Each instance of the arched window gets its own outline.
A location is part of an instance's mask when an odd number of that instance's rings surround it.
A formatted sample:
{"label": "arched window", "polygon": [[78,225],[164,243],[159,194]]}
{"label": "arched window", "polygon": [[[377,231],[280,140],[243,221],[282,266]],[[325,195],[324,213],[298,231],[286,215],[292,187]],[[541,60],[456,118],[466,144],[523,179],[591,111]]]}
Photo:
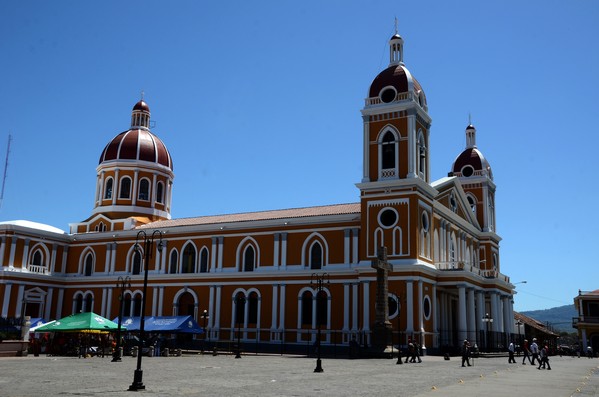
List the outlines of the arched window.
{"label": "arched window", "polygon": [[138,199],[141,200],[147,201],[149,198],[149,181],[146,179],[141,179],[140,183],[139,184],[139,188]]}
{"label": "arched window", "polygon": [[258,294],[255,292],[251,292],[248,298],[248,324],[256,324],[258,321]]}
{"label": "arched window", "polygon": [[75,314],[79,313],[83,311],[83,296],[84,295],[80,294],[75,298],[74,313]]}
{"label": "arched window", "polygon": [[471,211],[475,214],[476,214],[476,198],[471,194],[467,194],[467,199],[470,206]]}
{"label": "arched window", "polygon": [[112,199],[113,189],[113,180],[112,178],[108,178],[106,182],[106,186],[104,195],[104,199]]}
{"label": "arched window", "polygon": [[243,258],[243,270],[247,272],[253,271],[255,266],[255,252],[254,248],[250,245],[248,245],[245,250]]}
{"label": "arched window", "polygon": [[34,252],[29,265],[28,269],[30,272],[39,273],[44,273],[46,270],[46,266],[44,263],[42,251],[38,249]]}
{"label": "arched window", "polygon": [[391,131],[387,131],[384,136],[381,144],[382,164],[382,169],[394,169],[396,166],[396,147],[395,136]]}
{"label": "arched window", "polygon": [[239,292],[234,299],[235,307],[235,322],[238,324],[244,324],[245,320],[245,306],[246,300],[245,295],[241,292]]}
{"label": "arched window", "polygon": [[318,327],[319,325],[323,326],[327,326],[328,310],[327,311],[328,303],[328,299],[327,295],[324,291],[320,291],[317,295],[317,303],[316,301],[317,311],[316,326]]}
{"label": "arched window", "polygon": [[200,257],[200,273],[204,273],[208,272],[208,251],[205,247],[201,252]]}
{"label": "arched window", "polygon": [[142,296],[141,294],[137,294],[134,298],[133,303],[133,316],[141,316]]}
{"label": "arched window", "polygon": [[181,273],[195,273],[196,251],[192,244],[188,244],[183,251]]}
{"label": "arched window", "polygon": [[426,180],[427,171],[426,167],[427,161],[427,151],[426,144],[423,133],[420,131],[418,138],[418,174],[421,179]]}
{"label": "arched window", "polygon": [[319,242],[315,242],[311,247],[310,252],[310,268],[316,270],[321,269],[323,261],[322,260],[322,251],[323,253],[322,247]]}
{"label": "arched window", "polygon": [[119,198],[124,199],[129,199],[131,196],[130,192],[131,190],[131,179],[128,177],[122,177],[120,185]]}
{"label": "arched window", "polygon": [[86,276],[91,276],[93,272],[93,256],[90,252],[85,258],[83,275]]}
{"label": "arched window", "polygon": [[313,311],[312,306],[312,293],[309,291],[305,291],[301,297],[301,324],[303,325],[312,326],[312,315]]}
{"label": "arched window", "polygon": [[162,182],[158,182],[157,184],[156,191],[156,202],[161,203],[163,203],[163,194],[164,186]]}
{"label": "arched window", "polygon": [[139,251],[135,250],[133,255],[132,262],[132,267],[131,274],[136,275],[140,274],[142,270],[141,267],[141,254]]}
{"label": "arched window", "polygon": [[173,250],[170,255],[169,272],[171,274],[175,274],[177,273],[178,259],[178,254],[176,250]]}
{"label": "arched window", "polygon": [[83,309],[81,309],[85,312],[92,312],[93,310],[93,297],[91,293],[90,293],[86,295]]}
{"label": "arched window", "polygon": [[494,231],[495,229],[495,211],[493,199],[491,195],[489,193],[488,200],[488,220],[489,224],[488,227],[489,231]]}

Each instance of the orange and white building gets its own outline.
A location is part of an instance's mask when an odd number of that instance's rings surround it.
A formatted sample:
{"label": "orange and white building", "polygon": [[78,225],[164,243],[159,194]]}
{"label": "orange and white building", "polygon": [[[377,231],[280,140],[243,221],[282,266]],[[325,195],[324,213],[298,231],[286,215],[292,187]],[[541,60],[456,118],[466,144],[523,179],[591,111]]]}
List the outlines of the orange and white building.
{"label": "orange and white building", "polygon": [[[362,175],[356,175],[359,196],[354,203],[171,220],[171,199],[174,180],[173,161],[165,144],[150,131],[150,109],[142,99],[133,108],[130,128],[112,139],[101,152],[96,181],[89,181],[89,192],[95,186],[95,205],[88,219],[70,225],[69,233],[29,221],[0,222],[0,304],[3,317],[19,317],[23,314],[51,319],[82,311],[93,311],[108,318],[117,317],[119,304],[116,282],[119,277],[131,276],[131,287],[125,291],[125,315],[140,315],[144,269],[148,267],[147,315],[192,315],[203,326],[202,314],[207,311],[206,327],[208,340],[231,341],[239,319],[243,341],[264,344],[304,345],[314,341],[319,316],[325,344],[345,345],[353,338],[369,344],[375,315],[376,271],[370,266],[378,247],[386,247],[391,270],[388,276],[389,319],[403,340],[416,337],[429,352],[444,346],[458,346],[461,339],[479,340],[484,331],[507,336],[514,333],[513,283],[502,273],[495,216],[495,184],[490,166],[476,145],[476,129],[471,125],[466,126],[466,147],[451,166],[447,177],[430,181],[431,120],[423,87],[403,63],[403,39],[396,33],[389,41],[389,64],[370,84],[363,109]],[[150,256],[133,248],[139,231],[162,231],[164,244]],[[320,300],[312,275],[328,273]],[[247,302],[236,311],[236,297],[245,296]]]}

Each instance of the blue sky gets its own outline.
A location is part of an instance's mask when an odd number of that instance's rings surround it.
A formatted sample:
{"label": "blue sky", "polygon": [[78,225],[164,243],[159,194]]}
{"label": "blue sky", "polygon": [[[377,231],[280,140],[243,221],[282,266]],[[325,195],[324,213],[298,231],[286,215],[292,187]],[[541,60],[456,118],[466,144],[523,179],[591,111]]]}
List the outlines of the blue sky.
{"label": "blue sky", "polygon": [[534,310],[570,304],[578,291],[599,289],[599,261],[593,253],[599,243],[597,129],[598,125],[599,1],[552,1],[451,2],[441,1],[256,1],[252,2],[148,1],[0,1],[0,159],[3,166],[9,132],[13,137],[0,220],[28,219],[68,230],[68,224],[88,218],[93,208],[96,168],[102,148],[117,134],[129,128],[131,110],[143,90],[155,124],[153,131],[166,143],[175,162],[175,179],[172,214],[174,218],[355,202],[360,198],[355,184],[361,179],[362,123],[360,113],[371,80],[388,64],[387,46],[397,16],[404,41],[405,64],[425,89],[433,122],[431,132],[432,180],[446,176],[456,156],[464,149],[469,113],[477,130],[477,144],[492,166],[496,184],[497,228],[501,237],[501,271],[518,283],[515,310]]}

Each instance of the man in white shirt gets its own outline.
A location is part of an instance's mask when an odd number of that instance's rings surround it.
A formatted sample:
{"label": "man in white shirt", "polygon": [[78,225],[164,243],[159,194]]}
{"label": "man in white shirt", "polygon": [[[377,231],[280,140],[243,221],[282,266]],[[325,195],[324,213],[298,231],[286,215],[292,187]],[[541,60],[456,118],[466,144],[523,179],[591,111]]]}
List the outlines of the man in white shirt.
{"label": "man in white shirt", "polygon": [[539,349],[536,341],[538,340],[535,338],[533,338],[533,341],[531,345],[530,344],[530,349],[532,356],[532,360],[531,365],[534,365],[535,363],[535,359],[540,365],[539,354]]}

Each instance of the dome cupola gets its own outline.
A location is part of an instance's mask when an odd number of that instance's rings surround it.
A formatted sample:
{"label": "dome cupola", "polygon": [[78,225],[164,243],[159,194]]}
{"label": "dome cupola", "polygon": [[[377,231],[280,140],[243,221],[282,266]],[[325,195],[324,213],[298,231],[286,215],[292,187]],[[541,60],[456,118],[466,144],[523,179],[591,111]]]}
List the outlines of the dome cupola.
{"label": "dome cupola", "polygon": [[370,86],[366,105],[382,105],[400,102],[411,101],[415,101],[427,112],[427,106],[426,97],[421,85],[413,76],[404,64],[403,49],[404,40],[399,34],[395,33],[389,41],[389,51],[390,61],[388,67],[381,72],[375,77]]}
{"label": "dome cupola", "polygon": [[466,128],[465,132],[466,136],[466,148],[455,160],[452,166],[452,170],[449,174],[449,176],[467,177],[478,176],[488,176],[492,181],[493,177],[491,167],[490,165],[483,155],[478,149],[476,145],[476,128],[470,123]]}
{"label": "dome cupola", "polygon": [[148,104],[142,99],[133,106],[130,129],[117,135],[106,145],[101,154],[97,171],[96,203],[93,214],[100,214],[113,221],[130,218],[141,219],[149,221],[170,219],[170,212],[172,185],[174,177],[172,160],[166,145],[155,135],[150,130],[150,110]]}

